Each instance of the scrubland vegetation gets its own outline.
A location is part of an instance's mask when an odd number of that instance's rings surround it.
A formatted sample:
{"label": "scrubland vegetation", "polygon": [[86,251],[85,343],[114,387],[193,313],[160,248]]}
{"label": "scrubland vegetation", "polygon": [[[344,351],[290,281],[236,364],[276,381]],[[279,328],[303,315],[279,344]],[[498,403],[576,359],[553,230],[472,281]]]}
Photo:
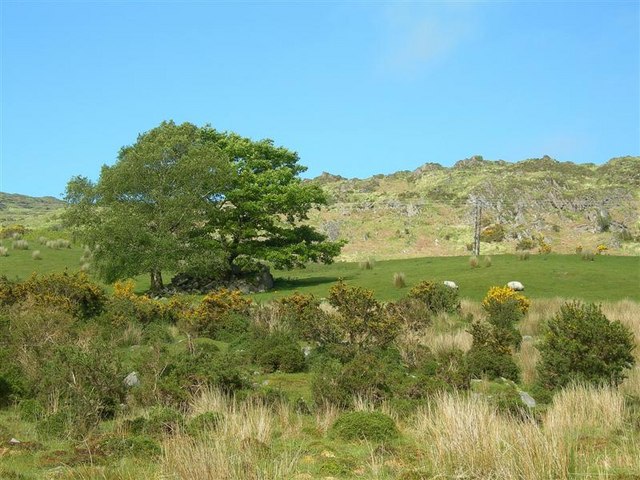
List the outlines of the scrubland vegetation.
{"label": "scrubland vegetation", "polygon": [[[261,305],[236,292],[221,290],[201,298],[177,296],[159,300],[135,294],[133,282],[119,282],[110,294],[83,273],[37,275],[19,282],[4,280],[0,283],[0,435],[0,478],[127,479],[142,478],[197,479],[432,478],[619,478],[635,478],[640,470],[640,369],[636,361],[640,336],[640,304],[629,299],[597,305],[559,299],[533,299],[499,286],[488,290],[481,302],[460,299],[458,291],[432,281],[417,282],[405,289],[395,288],[390,275],[387,288],[401,292],[397,300],[383,303],[369,289],[333,282],[325,299],[298,292]],[[527,406],[525,393],[535,400],[535,406]]]}

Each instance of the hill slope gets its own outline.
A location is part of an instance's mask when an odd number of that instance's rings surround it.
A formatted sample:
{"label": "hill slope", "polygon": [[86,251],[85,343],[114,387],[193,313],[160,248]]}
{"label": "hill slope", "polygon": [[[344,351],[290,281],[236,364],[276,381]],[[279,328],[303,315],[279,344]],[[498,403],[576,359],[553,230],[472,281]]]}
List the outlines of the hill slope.
{"label": "hill slope", "polygon": [[640,231],[640,157],[625,157],[613,159],[601,166],[557,161],[546,157],[517,162],[489,161],[476,157],[460,161],[450,168],[428,162],[412,172],[405,171],[363,179],[347,179],[326,173],[312,180],[323,186],[330,198],[330,208],[313,213],[310,221],[333,239],[343,238],[349,241],[343,252],[344,258],[357,260],[372,256],[378,258],[437,255],[463,255],[468,253],[467,246],[473,240],[474,202],[482,203],[482,226],[488,229],[499,225],[506,235],[502,242],[482,244],[482,252],[514,252],[517,241],[523,238],[537,239],[541,234],[556,252],[573,252],[579,243],[589,250],[602,243],[617,253],[640,253],[638,242]]}
{"label": "hill slope", "polygon": [[[458,162],[450,168],[429,162],[413,171],[402,171],[389,175],[378,175],[365,179],[348,179],[327,173],[308,181],[320,184],[329,196],[329,207],[310,213],[310,223],[334,239],[344,239],[349,242],[343,251],[342,259],[357,260],[373,257],[377,259],[440,255],[466,255],[473,237],[474,203],[482,204],[482,225],[487,233],[496,229],[504,231],[504,241],[482,244],[482,253],[513,252],[519,240],[530,238],[537,244],[540,234],[555,252],[570,253],[580,244],[588,251],[603,243],[615,254],[640,254],[640,157],[619,157],[600,165],[559,162],[547,156],[514,163],[491,161],[476,156]],[[0,193],[0,226],[18,223],[34,228],[52,228],[58,224],[58,213],[65,203],[52,197],[35,198],[22,195]]]}

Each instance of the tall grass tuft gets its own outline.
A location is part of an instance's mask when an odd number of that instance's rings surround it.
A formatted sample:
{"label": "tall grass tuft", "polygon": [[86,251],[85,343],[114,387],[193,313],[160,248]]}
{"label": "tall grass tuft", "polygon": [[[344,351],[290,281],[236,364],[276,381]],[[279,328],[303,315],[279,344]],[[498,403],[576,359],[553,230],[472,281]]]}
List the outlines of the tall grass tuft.
{"label": "tall grass tuft", "polygon": [[28,250],[29,248],[29,243],[25,240],[20,239],[22,240],[14,240],[12,243],[12,248],[16,250]]}
{"label": "tall grass tuft", "polygon": [[477,268],[479,265],[479,260],[477,256],[473,256],[469,258],[469,264],[471,268]]}
{"label": "tall grass tuft", "polygon": [[0,246],[0,257],[5,257],[9,255],[9,251],[8,248],[4,247],[5,246]]}
{"label": "tall grass tuft", "polygon": [[405,274],[400,272],[401,273],[394,273],[393,280],[393,282],[396,288],[405,288],[406,286],[406,281]]}
{"label": "tall grass tuft", "polygon": [[370,258],[365,261],[360,262],[359,265],[360,269],[365,270],[371,270],[374,268],[375,264],[375,260]]}
{"label": "tall grass tuft", "polygon": [[526,251],[521,251],[517,253],[517,256],[518,260],[524,261],[529,260],[530,256],[530,252]]}
{"label": "tall grass tuft", "polygon": [[37,260],[42,260],[42,256],[40,250],[36,250],[32,252],[32,259]]}
{"label": "tall grass tuft", "polygon": [[474,396],[464,396],[458,393],[443,393],[436,397],[428,406],[417,413],[410,428],[410,433],[427,448],[427,457],[430,464],[443,478],[558,479],[567,479],[571,457],[567,446],[561,438],[554,435],[548,435],[532,420],[517,421],[513,418],[498,414],[485,398]]}
{"label": "tall grass tuft", "polygon": [[614,388],[608,387],[597,387],[581,385],[570,385],[556,394],[545,418],[545,429],[561,435],[578,436],[582,433],[597,433],[607,436],[623,426],[625,415],[625,404],[623,394]]}
{"label": "tall grass tuft", "polygon": [[483,260],[484,266],[487,267],[491,267],[492,265],[492,257],[488,256],[485,256]]}

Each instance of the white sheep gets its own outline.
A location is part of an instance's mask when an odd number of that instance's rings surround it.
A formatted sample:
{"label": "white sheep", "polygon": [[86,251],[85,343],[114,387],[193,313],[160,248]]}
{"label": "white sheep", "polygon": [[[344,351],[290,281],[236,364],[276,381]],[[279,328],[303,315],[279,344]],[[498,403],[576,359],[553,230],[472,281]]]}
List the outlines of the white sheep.
{"label": "white sheep", "polygon": [[445,286],[450,287],[448,288],[456,289],[457,291],[458,287],[457,284],[455,282],[447,280],[443,282]]}
{"label": "white sheep", "polygon": [[507,287],[515,291],[524,291],[524,286],[521,282],[515,281],[511,281],[507,283]]}

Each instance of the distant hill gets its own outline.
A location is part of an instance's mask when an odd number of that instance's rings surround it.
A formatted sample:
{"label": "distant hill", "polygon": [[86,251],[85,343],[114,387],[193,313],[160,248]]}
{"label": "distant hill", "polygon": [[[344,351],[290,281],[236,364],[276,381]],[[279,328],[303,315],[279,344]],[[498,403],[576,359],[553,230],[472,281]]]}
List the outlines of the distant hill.
{"label": "distant hill", "polygon": [[615,158],[601,166],[557,161],[547,156],[514,163],[484,160],[480,155],[459,161],[451,168],[428,162],[413,171],[402,171],[388,175],[378,175],[365,179],[348,179],[327,173],[312,179],[327,191],[330,199],[330,208],[312,213],[310,221],[333,239],[345,239],[349,241],[342,254],[346,259],[360,260],[368,257],[381,258],[434,255],[468,255],[467,244],[472,243],[474,202],[483,204],[482,224],[486,233],[496,229],[504,231],[505,239],[501,242],[482,244],[482,251],[489,253],[513,252],[519,240],[529,238],[536,242],[541,234],[554,251],[571,253],[581,243],[587,251],[603,243],[616,253],[640,254],[640,157]]}
{"label": "distant hill", "polygon": [[53,197],[34,197],[18,194],[13,194],[0,192],[0,226],[5,226],[15,224],[22,224],[31,228],[50,228],[58,223],[58,214],[64,205],[63,201]]}
{"label": "distant hill", "polygon": [[[541,234],[554,251],[570,253],[580,244],[588,251],[603,243],[615,254],[640,254],[640,157],[617,157],[602,165],[559,162],[547,156],[513,163],[488,160],[475,156],[458,162],[452,167],[444,167],[436,163],[427,163],[412,171],[404,171],[362,179],[348,179],[328,172],[308,181],[319,184],[328,193],[329,205],[321,210],[311,212],[309,222],[333,239],[344,239],[349,242],[343,251],[342,259],[360,260],[372,257],[377,259],[439,255],[466,255],[473,236],[474,202],[482,204],[483,237],[489,239],[496,231],[504,236],[503,241],[482,243],[482,253],[514,252],[517,242],[530,238],[536,245]],[[20,223],[32,228],[53,228],[59,223],[59,213],[65,202],[52,197],[35,198],[22,195],[0,193],[0,225]]]}

